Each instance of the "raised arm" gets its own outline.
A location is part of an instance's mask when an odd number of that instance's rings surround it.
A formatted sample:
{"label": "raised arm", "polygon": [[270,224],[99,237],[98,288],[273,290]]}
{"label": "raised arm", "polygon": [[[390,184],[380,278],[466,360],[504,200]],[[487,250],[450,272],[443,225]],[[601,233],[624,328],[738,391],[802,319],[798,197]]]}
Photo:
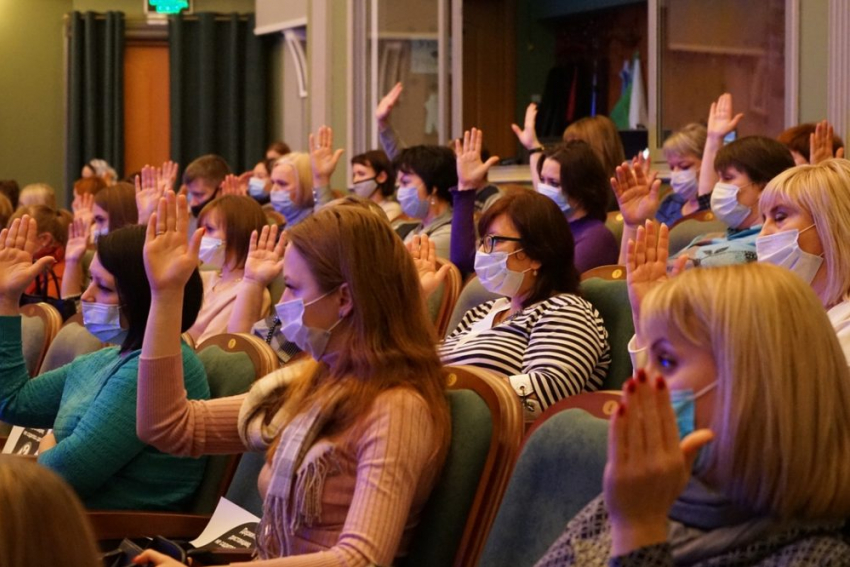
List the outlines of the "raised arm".
{"label": "raised arm", "polygon": [[827,121],[823,120],[817,124],[815,132],[810,135],[810,163],[815,165],[831,158],[843,158],[844,154],[844,147],[835,150],[833,146],[834,132],[833,126]]}
{"label": "raised arm", "polygon": [[425,233],[414,237],[405,245],[413,259],[418,272],[424,298],[427,298],[436,291],[446,278],[450,266],[447,264],[437,269],[436,263],[437,257],[435,244]]}
{"label": "raised arm", "polygon": [[618,201],[621,213],[624,220],[624,225],[620,251],[619,263],[624,264],[627,245],[629,241],[635,238],[637,228],[645,222],[654,218],[660,204],[659,198],[660,180],[656,179],[657,174],[652,172],[647,176],[645,170],[639,166],[630,169],[629,163],[625,162],[616,168],[616,178],[611,179],[612,188]]}
{"label": "raised arm", "polygon": [[700,170],[698,195],[707,195],[711,193],[718,179],[714,164],[716,154],[722,146],[724,138],[735,129],[744,115],[740,113],[733,116],[732,95],[724,92],[717,101],[712,103],[710,108],[707,125],[707,138],[701,162]]}
{"label": "raised arm", "polygon": [[278,241],[278,226],[264,226],[259,236],[256,230],[252,233],[243,278],[239,285],[234,306],[228,326],[228,333],[250,333],[254,324],[264,318],[267,314],[262,312],[264,292],[273,281],[282,274],[283,266],[283,257],[286,244],[286,237],[284,232]]}
{"label": "raised arm", "polygon": [[529,157],[529,164],[534,188],[536,191],[539,180],[538,164],[541,157],[541,151],[533,151],[542,148],[536,134],[536,123],[537,107],[536,103],[530,103],[526,111],[524,125],[522,129],[515,123],[510,126],[521,144],[530,152]]}
{"label": "raised arm", "polygon": [[151,288],[151,307],[142,347],[138,374],[137,433],[140,439],[162,451],[174,454],[197,456],[206,452],[237,452],[245,449],[239,440],[236,424],[242,396],[209,401],[189,401],[186,396],[181,351],[181,318],[174,315],[182,312],[185,284],[198,265],[198,252],[204,228],[199,228],[189,239],[189,213],[185,196],[176,197],[172,191],[167,191],[148,223],[144,252],[145,269]]}
{"label": "raised arm", "polygon": [[84,276],[83,271],[83,258],[87,249],[91,225],[82,219],[74,219],[68,229],[68,239],[65,251],[65,268],[61,282],[61,298],[81,296]]}
{"label": "raised arm", "polygon": [[311,133],[309,137],[309,148],[313,182],[315,207],[320,207],[333,200],[333,194],[330,188],[330,179],[336,168],[337,164],[343,153],[343,149],[333,150],[333,129],[327,126],[321,126],[315,136]]}
{"label": "raised arm", "polygon": [[382,147],[391,161],[406,147],[390,123],[390,116],[393,108],[398,101],[403,89],[403,85],[399,82],[383,97],[376,108],[375,116],[377,122],[380,142]]}

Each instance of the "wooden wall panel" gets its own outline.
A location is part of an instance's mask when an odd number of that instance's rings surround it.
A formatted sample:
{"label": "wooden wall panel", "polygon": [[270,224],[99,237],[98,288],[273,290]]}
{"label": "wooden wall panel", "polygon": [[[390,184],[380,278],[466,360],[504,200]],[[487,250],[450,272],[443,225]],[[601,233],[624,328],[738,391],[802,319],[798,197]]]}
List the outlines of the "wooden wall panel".
{"label": "wooden wall panel", "polygon": [[126,45],[125,52],[125,169],[127,175],[139,171],[145,164],[160,165],[170,157],[169,51],[167,45],[148,45]]}

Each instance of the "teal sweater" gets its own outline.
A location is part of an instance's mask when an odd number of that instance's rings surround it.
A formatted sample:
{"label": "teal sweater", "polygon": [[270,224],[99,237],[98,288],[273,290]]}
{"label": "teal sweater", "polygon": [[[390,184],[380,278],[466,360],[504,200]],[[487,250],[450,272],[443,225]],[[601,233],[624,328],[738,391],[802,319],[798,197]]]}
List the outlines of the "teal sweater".
{"label": "teal sweater", "polygon": [[[180,510],[185,508],[198,487],[205,468],[205,459],[181,458],[167,455],[141,442],[136,435],[136,404],[138,367],[140,351],[133,351],[121,357],[118,347],[107,348],[77,358],[69,364],[33,379],[29,378],[22,353],[20,317],[0,317],[0,420],[27,427],[53,428],[58,445],[38,456],[38,461],[58,473],[74,488],[89,509],[123,509]],[[204,368],[192,350],[183,345],[184,381],[189,399],[209,399],[210,393]]]}

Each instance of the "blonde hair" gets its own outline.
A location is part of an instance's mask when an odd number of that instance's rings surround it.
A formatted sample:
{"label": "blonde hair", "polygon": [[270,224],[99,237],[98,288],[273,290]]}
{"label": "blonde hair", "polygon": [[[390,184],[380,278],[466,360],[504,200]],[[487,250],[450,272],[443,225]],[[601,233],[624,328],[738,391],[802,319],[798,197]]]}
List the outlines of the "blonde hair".
{"label": "blonde hair", "polygon": [[567,127],[563,135],[563,141],[582,140],[589,144],[604,166],[607,175],[613,176],[616,167],[625,161],[625,152],[616,126],[610,118],[602,115],[581,118]]}
{"label": "blonde hair", "polygon": [[311,163],[309,154],[302,152],[291,152],[277,159],[274,163],[274,167],[281,165],[289,165],[294,169],[296,186],[296,195],[293,201],[299,208],[307,208],[313,206],[313,183]]}
{"label": "blonde hair", "polygon": [[691,270],[650,291],[642,305],[641,329],[653,329],[653,334],[678,335],[690,344],[710,351],[717,367],[717,401],[710,426],[716,436],[708,449],[706,477],[716,480],[718,490],[746,509],[782,519],[823,519],[844,518],[850,514],[850,436],[850,372],[834,331],[815,293],[797,276],[787,270],[767,264],[751,264]]}
{"label": "blonde hair", "polygon": [[707,138],[707,131],[706,127],[698,123],[690,123],[679,130],[673,133],[664,141],[663,147],[663,151],[668,160],[670,154],[676,154],[680,156],[690,156],[701,160],[706,142]]}
{"label": "blonde hair", "polygon": [[22,190],[19,199],[19,206],[43,205],[55,209],[57,208],[55,191],[50,185],[43,183],[36,183],[25,186]]}
{"label": "blonde hair", "polygon": [[827,282],[822,299],[824,305],[830,306],[838,303],[850,295],[850,203],[850,162],[842,159],[829,159],[817,165],[800,165],[784,171],[769,181],[761,195],[759,204],[763,215],[782,200],[789,201],[803,209],[812,216],[817,234],[823,248],[827,274]]}
{"label": "blonde hair", "polygon": [[61,565],[69,567],[92,567],[102,564],[95,543],[94,536],[82,505],[70,487],[57,475],[48,469],[26,459],[14,456],[0,456],[0,563],[0,567],[41,567],[47,565]]}

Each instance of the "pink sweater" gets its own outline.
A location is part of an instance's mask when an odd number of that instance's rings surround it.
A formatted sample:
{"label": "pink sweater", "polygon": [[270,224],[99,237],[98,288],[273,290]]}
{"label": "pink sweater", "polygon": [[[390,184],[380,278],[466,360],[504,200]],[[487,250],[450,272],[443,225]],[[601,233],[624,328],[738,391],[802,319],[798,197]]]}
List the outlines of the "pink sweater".
{"label": "pink sweater", "polygon": [[[221,278],[220,272],[214,271],[201,271],[204,296],[202,306],[195,323],[187,332],[192,336],[196,344],[200,344],[206,339],[218,334],[226,333],[237,295],[241,278],[227,283],[219,283]],[[264,318],[269,311],[271,304],[270,292],[266,288],[263,292],[262,314]]]}
{"label": "pink sweater", "polygon": [[[333,437],[320,438],[309,450],[298,472],[302,474],[309,464],[321,460],[331,465],[322,490],[320,519],[313,526],[300,529],[296,536],[295,553],[289,557],[244,564],[256,567],[304,567],[389,565],[407,549],[410,537],[441,468],[434,457],[439,446],[429,408],[419,395],[406,388],[385,391],[377,397],[370,411],[349,429]],[[182,374],[182,360],[176,356],[158,359],[140,359],[137,428],[141,439],[165,452],[182,455],[245,452],[237,431],[237,418],[245,395],[206,401],[187,400],[181,381],[174,378]]]}

